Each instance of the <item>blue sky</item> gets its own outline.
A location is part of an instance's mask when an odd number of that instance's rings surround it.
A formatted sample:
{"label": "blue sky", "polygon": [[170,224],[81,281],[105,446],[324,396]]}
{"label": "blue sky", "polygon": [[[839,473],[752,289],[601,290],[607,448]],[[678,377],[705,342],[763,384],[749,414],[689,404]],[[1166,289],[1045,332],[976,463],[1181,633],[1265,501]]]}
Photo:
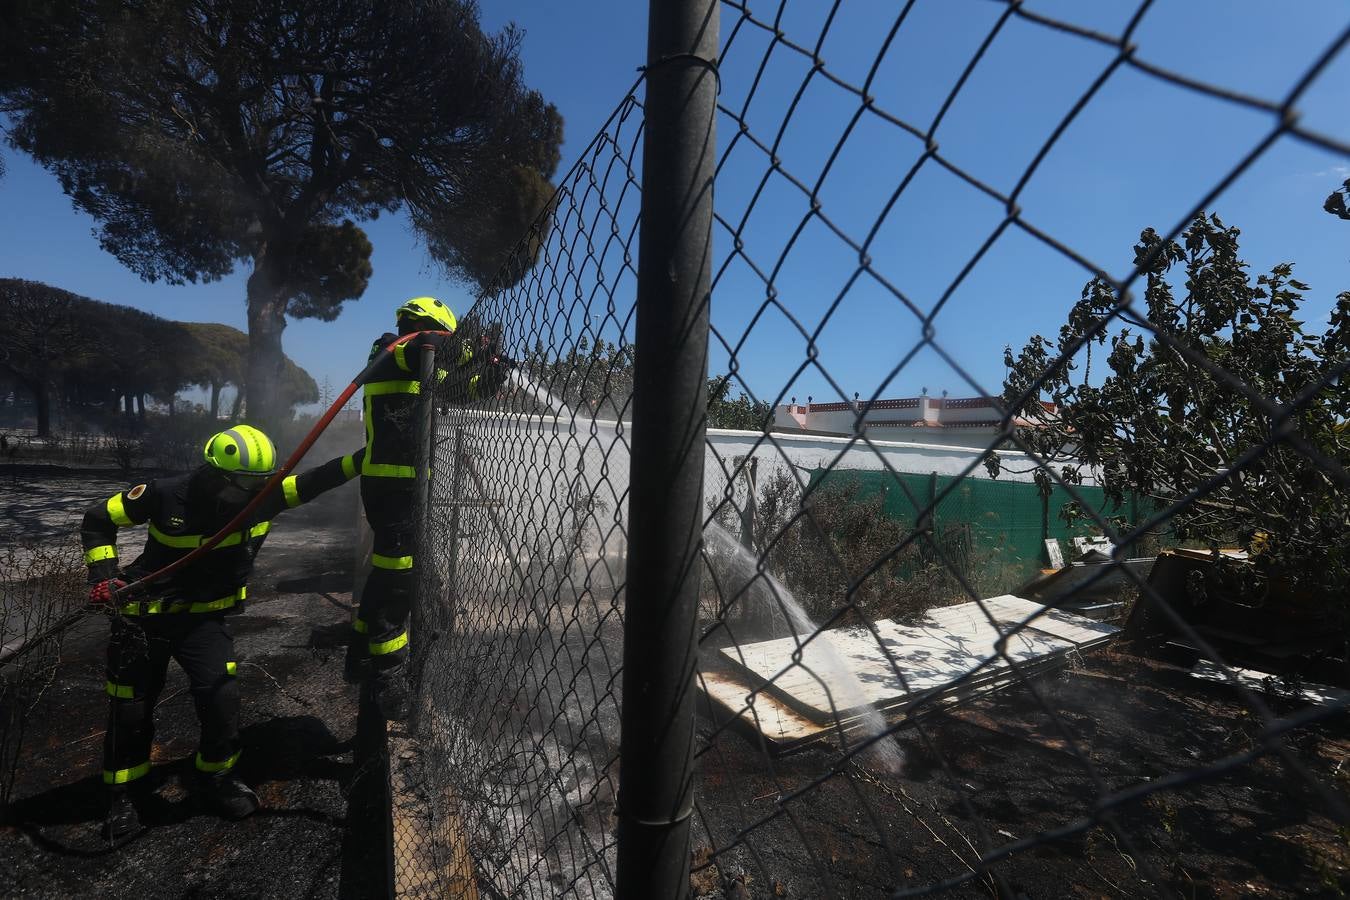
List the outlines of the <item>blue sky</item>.
{"label": "blue sky", "polygon": [[[1132,245],[1144,226],[1167,230],[1274,124],[1270,116],[1192,93],[1122,67],[1066,132],[1019,197],[1025,218],[1116,275],[1128,272]],[[999,190],[1009,192],[1054,126],[1113,57],[1108,49],[1013,18],[1000,33],[934,134],[944,156]],[[215,284],[178,287],[141,282],[96,246],[90,219],[74,211],[50,175],[6,149],[7,174],[0,189],[0,275],[36,279],[102,300],[136,306],[170,318],[244,325],[244,270]],[[1160,0],[1146,14],[1135,37],[1141,59],[1226,87],[1274,99],[1282,97],[1308,64],[1350,21],[1350,7],[1340,0],[1304,0],[1289,4]],[[526,30],[522,52],[527,80],[560,108],[567,124],[562,169],[569,167],[634,80],[645,53],[645,7],[639,0],[504,3],[483,0],[483,24],[493,30],[512,20]],[[1322,199],[1350,173],[1350,160],[1282,137],[1212,208],[1243,231],[1243,253],[1256,273],[1287,259],[1311,286],[1306,318],[1320,321],[1338,291],[1350,289],[1350,225],[1321,212]],[[998,389],[1003,345],[1020,346],[1032,332],[1055,333],[1087,277],[1085,271],[1014,228],[1003,234],[935,318],[936,340],[984,387]],[[813,330],[857,269],[856,254],[814,218],[789,253],[781,252],[810,205],[786,179],[774,174],[749,210],[746,206],[767,168],[763,156],[742,140],[730,152],[716,190],[719,214],[742,227],[748,256],[765,268],[780,264],[774,288],[802,323]],[[927,311],[1003,218],[1001,207],[929,161],[878,226],[870,248],[873,268]],[[389,326],[391,309],[410,296],[435,292],[460,312],[470,294],[443,281],[400,215],[364,224],[375,246],[371,287],[334,322],[293,321],[284,334],[285,351],[320,380],[340,389],[360,369],[371,340]],[[722,98],[766,144],[784,127],[779,154],[786,172],[814,184],[858,103],[822,77],[812,78],[786,127],[783,115],[810,68],[803,58],[776,48],[765,65],[766,79],[746,108],[745,94],[768,45],[767,36],[743,24],[724,65]],[[1005,5],[991,0],[918,0],[878,69],[872,87],[879,106],[924,130]],[[919,321],[870,277],[856,279],[819,334],[818,360],[845,392],[870,396],[920,338]],[[849,236],[861,241],[922,149],[922,143],[869,113],[857,126],[817,191],[823,213]],[[739,356],[740,371],[758,396],[841,399],[818,370],[792,377],[808,346],[780,314],[770,312],[754,326]],[[892,0],[850,0],[840,6],[820,51],[829,71],[856,85],[864,79],[900,6]],[[1344,141],[1350,138],[1350,51],[1345,51],[1299,104],[1303,124]],[[765,298],[764,284],[739,260],[731,261],[714,294],[714,323],[727,340],[738,340]],[[923,349],[880,395],[974,391],[936,353]],[[1026,6],[1096,29],[1118,34],[1134,5],[1039,0]],[[796,0],[783,10],[780,28],[798,43],[815,43],[830,4]],[[736,132],[725,115],[718,122],[723,149]],[[719,231],[715,257],[725,262],[731,241]],[[755,15],[772,21],[777,5],[755,3]],[[723,9],[724,39],[736,22],[736,11]],[[713,368],[725,369],[726,354],[714,349]]]}

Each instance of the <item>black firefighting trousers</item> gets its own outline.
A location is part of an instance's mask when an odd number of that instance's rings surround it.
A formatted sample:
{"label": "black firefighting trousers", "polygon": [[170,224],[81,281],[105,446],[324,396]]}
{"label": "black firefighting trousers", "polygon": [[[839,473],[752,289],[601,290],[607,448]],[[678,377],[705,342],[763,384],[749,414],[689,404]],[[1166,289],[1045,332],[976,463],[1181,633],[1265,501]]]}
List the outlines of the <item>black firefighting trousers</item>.
{"label": "black firefighting trousers", "polygon": [[153,709],[165,682],[169,659],[176,660],[187,675],[201,730],[195,763],[198,771],[217,774],[232,769],[239,758],[238,722],[240,703],[233,641],[221,614],[168,613],[133,617],[114,617],[107,656],[106,691],[111,697],[109,719],[104,745],[104,783],[112,785],[135,781],[148,773],[154,732]]}
{"label": "black firefighting trousers", "polygon": [[373,533],[371,568],[362,593],[357,617],[353,624],[358,640],[366,641],[373,671],[379,672],[400,666],[406,659],[408,642],[407,623],[416,586],[414,513],[415,479],[362,476],[361,495],[368,523]]}

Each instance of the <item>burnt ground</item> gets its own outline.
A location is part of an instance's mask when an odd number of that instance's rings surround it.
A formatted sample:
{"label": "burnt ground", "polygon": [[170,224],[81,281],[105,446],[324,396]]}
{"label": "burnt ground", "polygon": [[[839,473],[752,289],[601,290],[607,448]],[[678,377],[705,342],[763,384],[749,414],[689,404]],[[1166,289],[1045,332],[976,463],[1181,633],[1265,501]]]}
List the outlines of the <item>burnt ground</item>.
{"label": "burnt ground", "polygon": [[[694,876],[699,897],[739,896],[728,881],[748,879],[751,896],[872,898],[961,878],[978,868],[983,875],[954,886],[943,896],[1096,897],[1338,897],[1350,891],[1350,822],[1336,820],[1325,796],[1350,797],[1350,724],[1341,716],[1286,733],[1283,743],[1303,773],[1272,752],[1192,783],[1165,786],[1164,780],[1257,750],[1263,727],[1246,703],[1225,686],[1200,681],[1168,663],[1134,655],[1124,646],[1085,654],[1081,663],[897,733],[904,760],[897,774],[866,758],[813,787],[839,756],[818,750],[778,759],[771,774],[761,754],[748,741],[701,724],[700,745],[713,748],[700,759],[699,810],[703,861],[714,859],[710,846],[727,847],[737,828],[785,812],[747,831],[743,844],[715,857],[716,866]],[[1159,790],[1119,801],[1097,825],[1066,829],[1093,818],[1098,799],[1151,784]],[[976,847],[987,856],[1028,837],[1036,841],[988,865],[978,865]],[[1294,701],[1271,701],[1277,717],[1303,708]]]}
{"label": "burnt ground", "polygon": [[[104,803],[98,776],[106,710],[103,659],[108,624],[100,617],[89,618],[65,636],[56,676],[29,718],[12,800],[0,830],[0,895],[43,897],[358,897],[379,895],[386,872],[385,836],[369,794],[383,775],[378,766],[356,764],[357,689],[342,682],[341,667],[350,609],[358,501],[353,483],[276,519],[251,581],[247,611],[232,618],[242,692],[240,775],[257,790],[264,808],[248,820],[232,824],[200,811],[184,788],[191,776],[198,726],[184,676],[174,663],[157,710],[153,779],[157,791],[153,807],[143,812],[143,830],[117,849],[109,849],[98,836]],[[115,475],[60,473],[11,481],[0,496],[4,538],[68,535],[84,506],[126,485]],[[143,541],[143,530],[128,530]]]}
{"label": "burnt ground", "polygon": [[[1180,668],[1117,648],[1088,653],[1073,666],[897,733],[904,762],[896,773],[865,759],[830,776],[839,754],[817,749],[769,761],[752,741],[699,720],[695,861],[712,861],[693,876],[696,897],[873,898],[971,875],[944,896],[1107,897],[1335,897],[1350,892],[1350,833],[1328,808],[1326,793],[1350,794],[1350,727],[1345,716],[1292,729],[1281,738],[1295,764],[1271,752],[1199,781],[1171,784],[1167,778],[1260,749],[1263,727],[1246,702],[1226,687],[1192,679]],[[257,788],[267,808],[243,823],[226,823],[196,810],[179,783],[190,774],[197,726],[181,673],[173,666],[158,714],[155,778],[160,799],[143,832],[115,851],[102,846],[97,833],[102,811],[96,773],[105,711],[102,662],[106,625],[94,618],[66,637],[57,677],[30,718],[9,820],[0,828],[0,896],[361,897],[381,894],[386,860],[381,807],[368,796],[374,771],[355,762],[357,691],[341,682],[341,643],[349,612],[356,496],[350,486],[278,519],[251,585],[249,611],[233,619],[243,692],[244,778]],[[63,535],[84,504],[122,486],[121,479],[70,475],[0,491],[0,514],[22,517],[23,527]],[[984,866],[976,859],[1032,837],[1034,842]],[[1087,828],[1101,798],[1113,793],[1122,800]],[[1271,700],[1276,716],[1298,714],[1297,702]],[[1145,786],[1158,788],[1131,798],[1120,794]]]}

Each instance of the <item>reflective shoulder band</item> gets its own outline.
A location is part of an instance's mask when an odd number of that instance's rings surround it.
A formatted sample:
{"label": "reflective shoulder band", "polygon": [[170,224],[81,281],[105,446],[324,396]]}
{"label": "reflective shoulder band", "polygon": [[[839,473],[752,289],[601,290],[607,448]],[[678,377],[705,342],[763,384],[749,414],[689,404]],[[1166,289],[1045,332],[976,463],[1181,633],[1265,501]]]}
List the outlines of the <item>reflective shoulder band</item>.
{"label": "reflective shoulder band", "polygon": [[119,492],[108,500],[106,506],[106,510],[113,523],[120,527],[126,527],[134,524],[130,517],[126,514],[123,501],[123,494]]}

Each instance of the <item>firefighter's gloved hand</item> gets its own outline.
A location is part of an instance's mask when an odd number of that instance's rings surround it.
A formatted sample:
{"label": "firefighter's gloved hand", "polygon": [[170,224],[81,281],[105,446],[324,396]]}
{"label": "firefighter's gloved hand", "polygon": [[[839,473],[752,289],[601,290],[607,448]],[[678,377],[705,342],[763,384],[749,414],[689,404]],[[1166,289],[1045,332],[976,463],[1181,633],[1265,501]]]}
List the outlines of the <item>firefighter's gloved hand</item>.
{"label": "firefighter's gloved hand", "polygon": [[126,587],[128,583],[118,578],[111,578],[99,582],[89,589],[89,602],[96,605],[112,603],[115,593]]}
{"label": "firefighter's gloved hand", "polygon": [[491,364],[499,367],[504,370],[509,370],[519,368],[518,362],[511,358],[504,355],[496,355],[491,358]]}

